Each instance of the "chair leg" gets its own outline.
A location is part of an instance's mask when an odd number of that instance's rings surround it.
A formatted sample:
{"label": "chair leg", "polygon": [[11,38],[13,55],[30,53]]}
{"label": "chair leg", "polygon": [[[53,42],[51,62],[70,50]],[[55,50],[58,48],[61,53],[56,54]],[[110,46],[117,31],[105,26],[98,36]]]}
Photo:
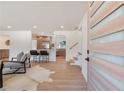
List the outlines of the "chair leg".
{"label": "chair leg", "polygon": [[0,88],[4,87],[3,86],[3,78],[2,73],[2,69],[0,69]]}
{"label": "chair leg", "polygon": [[35,55],[35,63],[37,61],[37,57]]}
{"label": "chair leg", "polygon": [[48,58],[48,63],[49,61],[49,55],[47,56]]}
{"label": "chair leg", "polygon": [[45,60],[47,64],[47,56],[45,56]]}
{"label": "chair leg", "polygon": [[43,63],[44,61],[44,55],[43,57]]}
{"label": "chair leg", "polygon": [[39,55],[36,56],[37,60],[36,58],[37,62],[39,62]]}
{"label": "chair leg", "polygon": [[47,56],[47,63],[48,61],[48,54]]}
{"label": "chair leg", "polygon": [[31,68],[31,65],[30,58],[28,59],[29,61],[29,68]]}
{"label": "chair leg", "polygon": [[38,59],[36,55],[34,57],[36,63],[38,60]]}
{"label": "chair leg", "polygon": [[39,62],[40,64],[41,56],[41,55],[39,55]]}
{"label": "chair leg", "polygon": [[24,62],[24,73],[26,73],[26,64]]}
{"label": "chair leg", "polygon": [[0,74],[0,88],[4,87],[3,86],[3,74],[2,76],[3,73],[2,72],[4,65],[5,64],[1,63]]}
{"label": "chair leg", "polygon": [[35,58],[33,55],[33,63]]}

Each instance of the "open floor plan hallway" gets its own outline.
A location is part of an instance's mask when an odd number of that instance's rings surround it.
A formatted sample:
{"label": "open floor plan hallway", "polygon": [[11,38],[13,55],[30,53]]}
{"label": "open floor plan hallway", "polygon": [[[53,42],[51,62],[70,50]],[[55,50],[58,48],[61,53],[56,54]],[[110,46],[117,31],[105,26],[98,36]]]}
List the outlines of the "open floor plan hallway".
{"label": "open floor plan hallway", "polygon": [[87,89],[87,85],[85,80],[81,72],[81,70],[79,66],[71,65],[63,60],[61,58],[60,60],[56,60],[58,61],[54,63],[41,63],[40,66],[44,68],[50,69],[51,70],[56,72],[49,77],[51,77],[53,81],[51,82],[45,82],[41,83],[38,87],[38,91],[39,90],[42,91],[40,90],[47,91],[45,90],[50,91],[54,90],[59,91],[83,91],[83,90],[86,91]]}
{"label": "open floor plan hallway", "polygon": [[61,1],[38,1],[31,0],[27,1],[10,1],[3,2],[5,1],[0,1],[0,91],[54,91],[79,91],[77,92],[84,91],[124,91],[124,1],[105,1],[98,0],[96,1]]}

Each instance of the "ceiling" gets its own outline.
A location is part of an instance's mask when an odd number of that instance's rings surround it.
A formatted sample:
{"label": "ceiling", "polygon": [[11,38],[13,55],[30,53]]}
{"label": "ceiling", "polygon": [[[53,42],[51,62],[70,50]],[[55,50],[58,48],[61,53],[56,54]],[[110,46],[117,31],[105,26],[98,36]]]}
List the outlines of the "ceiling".
{"label": "ceiling", "polygon": [[[56,30],[74,30],[80,23],[84,13],[86,10],[87,6],[87,2],[81,1],[44,1],[7,1],[6,2],[0,1],[0,30],[4,31],[9,30],[29,30],[33,31],[37,33],[46,33],[51,34]],[[61,26],[64,26],[64,28],[59,27]],[[35,26],[35,28],[32,27]]]}

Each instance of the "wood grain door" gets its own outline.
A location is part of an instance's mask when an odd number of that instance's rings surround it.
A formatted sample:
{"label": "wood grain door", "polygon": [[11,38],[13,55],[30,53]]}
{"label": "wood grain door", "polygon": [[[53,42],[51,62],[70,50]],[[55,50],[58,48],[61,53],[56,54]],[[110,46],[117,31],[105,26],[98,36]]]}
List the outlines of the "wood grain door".
{"label": "wood grain door", "polygon": [[91,90],[124,90],[124,2],[110,1],[96,1],[94,2],[90,2],[89,9],[89,48],[90,52],[89,57],[90,58],[88,64],[88,89]]}

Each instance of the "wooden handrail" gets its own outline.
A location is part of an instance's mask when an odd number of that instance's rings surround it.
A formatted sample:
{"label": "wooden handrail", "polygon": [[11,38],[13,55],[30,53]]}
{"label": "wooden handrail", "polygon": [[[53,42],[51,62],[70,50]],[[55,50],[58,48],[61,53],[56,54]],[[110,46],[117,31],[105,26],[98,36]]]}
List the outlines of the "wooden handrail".
{"label": "wooden handrail", "polygon": [[77,44],[78,46],[78,42],[77,42],[71,46],[70,49],[73,49]]}
{"label": "wooden handrail", "polygon": [[80,52],[78,52],[78,55],[82,55],[82,53]]}

